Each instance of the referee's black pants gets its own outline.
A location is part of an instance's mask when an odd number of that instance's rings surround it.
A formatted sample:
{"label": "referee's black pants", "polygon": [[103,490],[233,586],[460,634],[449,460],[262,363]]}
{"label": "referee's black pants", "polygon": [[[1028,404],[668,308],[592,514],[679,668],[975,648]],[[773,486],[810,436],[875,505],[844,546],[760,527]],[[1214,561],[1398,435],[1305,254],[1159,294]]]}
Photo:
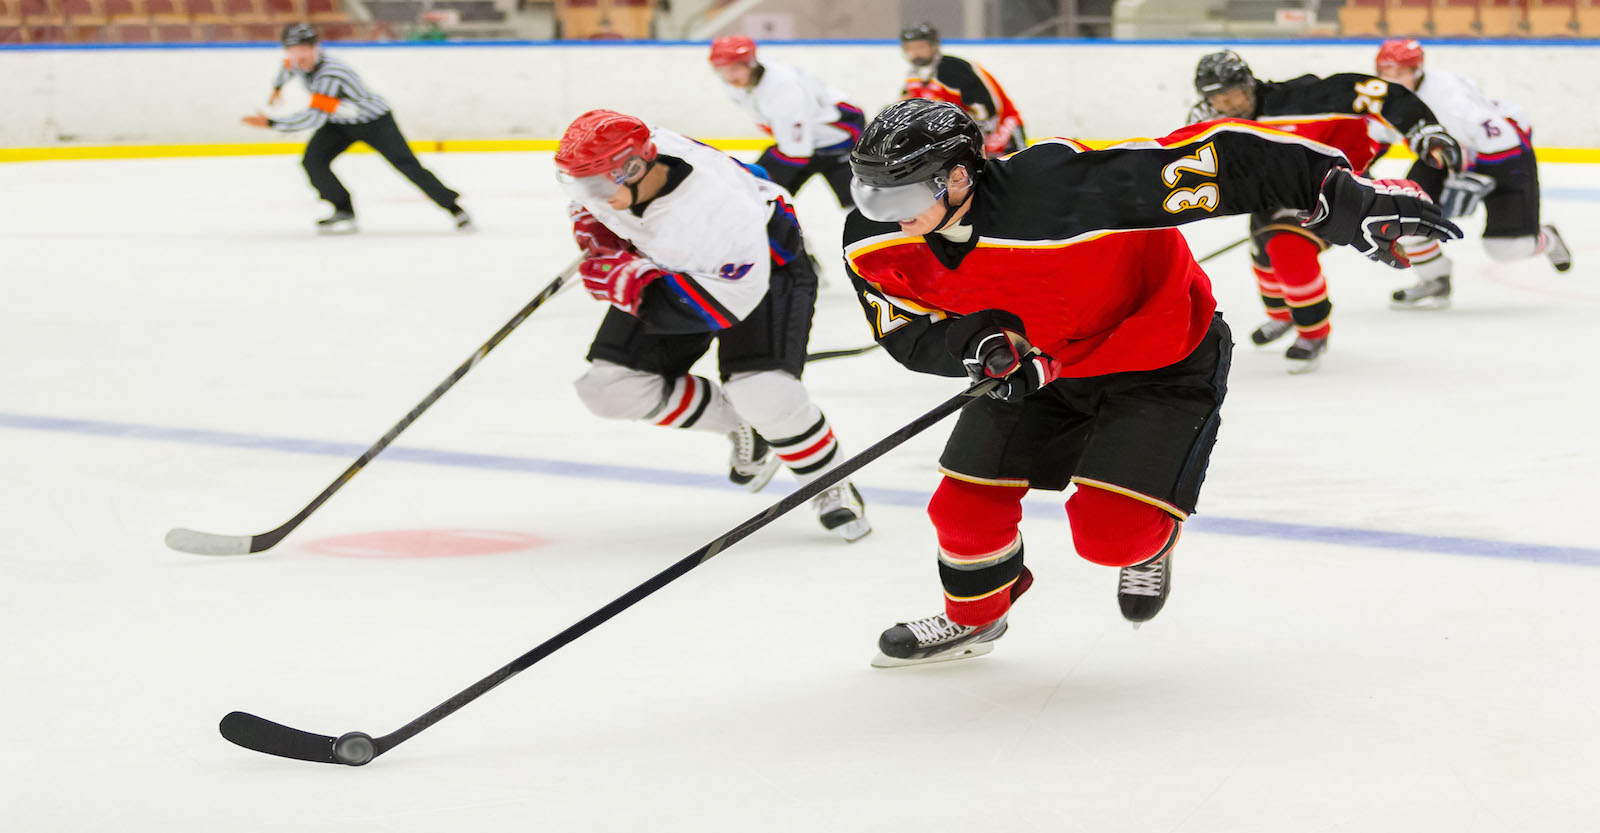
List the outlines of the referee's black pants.
{"label": "referee's black pants", "polygon": [[331,170],[331,162],[357,141],[365,142],[442,208],[453,213],[457,210],[458,193],[445,186],[432,172],[423,167],[408,145],[390,112],[372,121],[358,124],[338,124],[328,121],[316,130],[305,149],[302,164],[311,183],[322,199],[331,203],[336,210],[353,211],[351,195]]}

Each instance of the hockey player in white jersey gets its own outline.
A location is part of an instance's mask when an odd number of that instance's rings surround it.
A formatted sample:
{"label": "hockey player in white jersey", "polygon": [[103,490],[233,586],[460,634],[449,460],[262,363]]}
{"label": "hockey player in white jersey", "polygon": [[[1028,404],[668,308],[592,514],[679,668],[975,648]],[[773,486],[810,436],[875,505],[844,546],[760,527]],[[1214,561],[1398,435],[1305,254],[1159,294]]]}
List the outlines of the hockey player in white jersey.
{"label": "hockey player in white jersey", "polygon": [[814,175],[821,175],[833,191],[842,208],[853,208],[849,187],[851,175],[848,157],[865,124],[863,110],[846,100],[845,96],[799,68],[785,64],[757,61],[755,41],[743,36],[724,36],[713,41],[709,61],[724,83],[729,97],[757,123],[758,127],[772,136],[775,143],[756,160],[772,180],[793,194]]}
{"label": "hockey player in white jersey", "polygon": [[[1425,69],[1423,47],[1415,39],[1393,39],[1383,42],[1376,59],[1376,74],[1386,81],[1411,89],[1425,102],[1445,128],[1465,148],[1468,164],[1465,172],[1448,176],[1442,171],[1417,163],[1406,176],[1423,187],[1450,217],[1466,216],[1482,201],[1488,214],[1482,242],[1487,253],[1496,261],[1512,261],[1545,254],[1559,272],[1571,268],[1571,254],[1554,225],[1540,225],[1540,200],[1537,161],[1531,141],[1532,127],[1514,104],[1491,98],[1467,77],[1443,70]],[[1407,240],[1405,249],[1420,280],[1416,285],[1393,292],[1392,303],[1396,308],[1444,308],[1450,303],[1452,263],[1437,241]]]}
{"label": "hockey player in white jersey", "polygon": [[[577,118],[565,131],[555,157],[558,179],[573,203],[574,234],[584,256],[579,270],[589,294],[611,304],[587,355],[591,367],[575,384],[581,400],[598,416],[727,434],[734,445],[729,478],[753,491],[763,487],[782,463],[803,483],[815,478],[843,459],[833,429],[801,382],[816,294],[816,277],[805,254],[798,222],[781,189],[751,173],[743,164],[703,144],[620,113],[596,109]],[[871,532],[860,494],[847,480],[813,499],[822,526],[850,542]],[[713,343],[717,344],[720,384],[688,372]]]}

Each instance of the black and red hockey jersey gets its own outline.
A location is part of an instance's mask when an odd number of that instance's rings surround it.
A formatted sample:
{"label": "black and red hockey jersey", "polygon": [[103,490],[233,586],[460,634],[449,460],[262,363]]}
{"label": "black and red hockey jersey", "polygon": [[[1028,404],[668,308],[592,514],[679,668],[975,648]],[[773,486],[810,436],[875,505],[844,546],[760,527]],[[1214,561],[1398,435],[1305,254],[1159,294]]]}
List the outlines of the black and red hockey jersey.
{"label": "black and red hockey jersey", "polygon": [[[952,103],[965,109],[980,128],[992,153],[1011,145],[1013,136],[1021,138],[1023,124],[1018,109],[994,77],[978,64],[948,55],[942,55],[931,67],[915,68],[903,85],[901,98],[922,98]],[[1019,148],[1026,144],[1019,141],[1015,146]]]}
{"label": "black and red hockey jersey", "polygon": [[916,371],[961,377],[965,370],[944,344],[949,317],[996,307],[1020,316],[1030,341],[1054,359],[1061,376],[1082,377],[1159,368],[1181,360],[1199,344],[1217,307],[1208,281],[1176,226],[1201,219],[1284,207],[1312,210],[1325,174],[1349,163],[1338,150],[1302,137],[1236,119],[1192,125],[1161,139],[1129,141],[1097,151],[1072,140],[1050,139],[1007,157],[985,162],[966,219],[973,225],[970,240],[958,244],[940,235],[908,236],[894,223],[876,223],[853,211],[845,223],[844,248],[852,282],[877,339],[899,362]]}
{"label": "black and red hockey jersey", "polygon": [[1372,76],[1356,73],[1341,73],[1322,78],[1309,74],[1284,82],[1259,82],[1256,89],[1257,110],[1252,119],[1279,129],[1297,133],[1337,148],[1344,153],[1357,173],[1364,172],[1379,154],[1381,146],[1412,135],[1420,126],[1438,124],[1437,118],[1420,97],[1405,88]]}

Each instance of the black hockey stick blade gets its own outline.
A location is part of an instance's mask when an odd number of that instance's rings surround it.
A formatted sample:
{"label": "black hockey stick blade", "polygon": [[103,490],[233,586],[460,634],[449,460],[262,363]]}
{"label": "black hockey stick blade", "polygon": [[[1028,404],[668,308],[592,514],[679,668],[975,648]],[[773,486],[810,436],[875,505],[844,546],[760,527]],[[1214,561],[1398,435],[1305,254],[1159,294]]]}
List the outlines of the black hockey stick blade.
{"label": "black hockey stick blade", "polygon": [[219,723],[219,730],[225,739],[244,748],[281,757],[324,763],[339,763],[334,756],[335,738],[302,731],[275,723],[244,712],[234,711],[225,716]]}
{"label": "black hockey stick blade", "polygon": [[574,260],[550,283],[481,346],[462,364],[298,513],[283,524],[267,532],[251,536],[223,535],[182,528],[171,529],[163,539],[170,549],[193,554],[221,556],[240,555],[261,552],[280,542],[384,450],[405,430],[538,308],[572,282],[581,260]]}
{"label": "black hockey stick blade", "polygon": [[861,355],[876,350],[881,346],[877,343],[873,343],[862,347],[819,352],[807,354],[806,362],[812,362]]}
{"label": "black hockey stick blade", "polygon": [[565,646],[723,552],[895,448],[994,389],[1000,380],[991,379],[976,383],[887,436],[646,580],[642,583],[393,732],[375,739],[362,733],[349,733],[338,738],[301,731],[238,711],[223,718],[220,728],[224,737],[237,745],[276,756],[325,763],[364,764],[420,733]]}

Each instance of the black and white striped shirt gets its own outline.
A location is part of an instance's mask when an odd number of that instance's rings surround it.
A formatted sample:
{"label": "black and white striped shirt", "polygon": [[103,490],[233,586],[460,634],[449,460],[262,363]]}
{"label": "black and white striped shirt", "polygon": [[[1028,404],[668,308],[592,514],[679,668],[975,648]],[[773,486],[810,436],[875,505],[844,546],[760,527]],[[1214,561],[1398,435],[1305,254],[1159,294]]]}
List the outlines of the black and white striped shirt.
{"label": "black and white striped shirt", "polygon": [[327,120],[339,124],[362,124],[378,119],[390,111],[389,103],[365,86],[353,69],[341,61],[323,55],[309,73],[294,69],[286,60],[274,82],[274,89],[280,89],[293,77],[300,77],[311,94],[311,103],[307,109],[288,117],[271,119],[270,126],[279,131],[294,132],[321,127]]}

